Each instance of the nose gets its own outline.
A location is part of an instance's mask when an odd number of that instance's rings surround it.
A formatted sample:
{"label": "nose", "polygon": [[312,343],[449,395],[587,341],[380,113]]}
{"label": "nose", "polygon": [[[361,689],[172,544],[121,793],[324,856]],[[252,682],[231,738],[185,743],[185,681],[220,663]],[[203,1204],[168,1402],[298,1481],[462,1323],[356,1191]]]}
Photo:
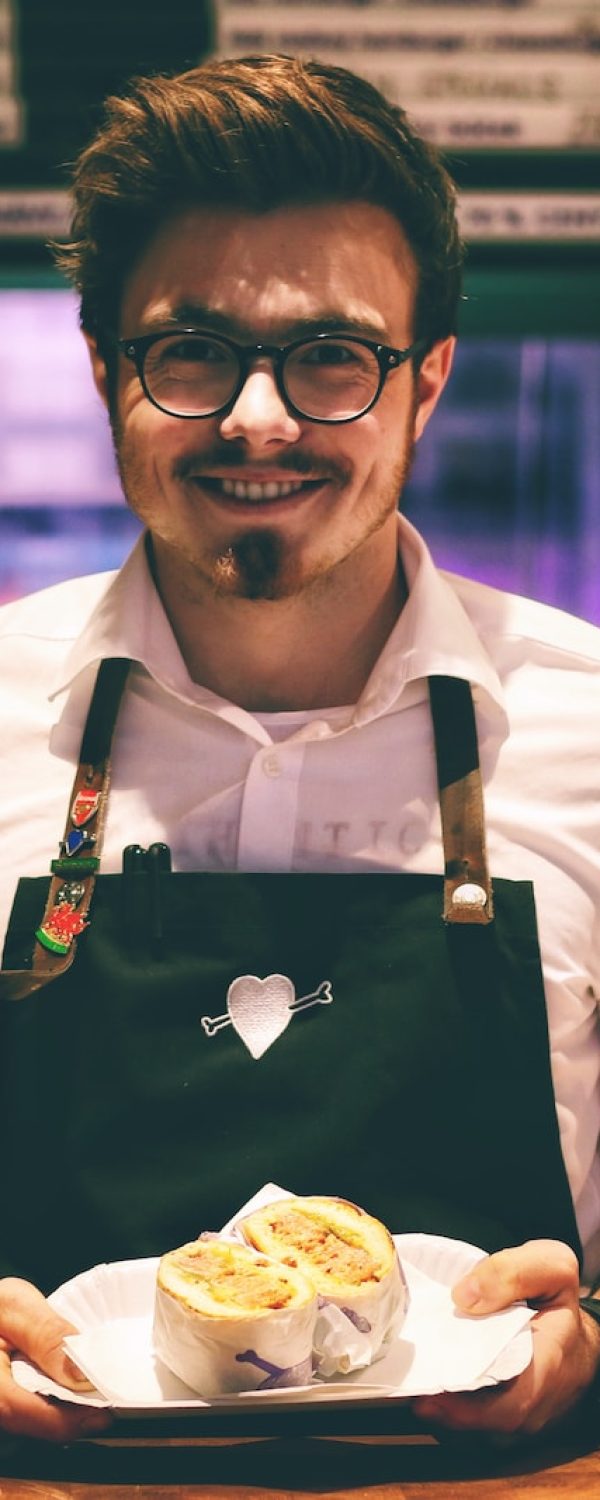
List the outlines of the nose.
{"label": "nose", "polygon": [[250,448],[261,449],[276,444],[290,444],[299,440],[301,429],[298,419],[289,411],[278,389],[270,362],[261,360],[251,370],[233,406],[220,422],[220,435],[226,439],[242,439]]}

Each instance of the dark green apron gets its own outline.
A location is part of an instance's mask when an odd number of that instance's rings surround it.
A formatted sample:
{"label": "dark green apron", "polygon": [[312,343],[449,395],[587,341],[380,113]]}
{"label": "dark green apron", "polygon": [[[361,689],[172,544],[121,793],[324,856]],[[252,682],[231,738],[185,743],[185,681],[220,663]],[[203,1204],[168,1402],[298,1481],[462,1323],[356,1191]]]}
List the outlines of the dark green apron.
{"label": "dark green apron", "polygon": [[[453,891],[481,875],[476,861],[456,855],[473,837],[461,827],[460,797],[445,825],[446,875],[172,874],[142,867],[125,884],[122,875],[97,876],[88,927],[69,968],[20,999],[0,975],[3,1135],[0,1169],[0,1271],[25,1276],[45,1290],[99,1261],[157,1254],[222,1223],[263,1183],[271,1180],[297,1193],[335,1194],[355,1200],[398,1232],[421,1230],[465,1239],[491,1250],[537,1237],[561,1238],[581,1254],[572,1201],[561,1152],[550,1070],[546,1012],[531,883],[495,880],[493,920],[448,915]],[[440,788],[474,775],[469,688],[454,679],[431,679]],[[49,883],[43,878],[19,881],[4,953],[4,971],[27,971]]]}

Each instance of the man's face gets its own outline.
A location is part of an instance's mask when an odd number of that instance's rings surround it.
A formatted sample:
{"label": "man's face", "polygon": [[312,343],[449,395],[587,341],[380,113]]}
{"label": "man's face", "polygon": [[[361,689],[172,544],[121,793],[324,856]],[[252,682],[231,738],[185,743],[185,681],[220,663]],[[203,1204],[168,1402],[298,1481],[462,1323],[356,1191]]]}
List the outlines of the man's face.
{"label": "man's face", "polygon": [[[157,569],[192,595],[203,595],[208,587],[235,596],[272,599],[294,595],[342,571],[345,576],[388,569],[396,548],[395,513],[413,446],[435,404],[449,370],[453,340],[434,345],[416,382],[410,361],[391,374],[379,400],[369,413],[348,424],[321,425],[290,413],[279,394],[268,359],[257,359],[234,406],[223,415],[191,420],[173,417],[156,409],[145,397],[133,365],[122,356],[112,417],[119,467],[128,503],[152,532]],[[417,277],[413,256],[394,217],[376,206],[353,203],[289,207],[256,216],[227,209],[188,209],[165,221],[125,283],[119,332],[124,337],[188,326],[223,334],[244,343],[284,344],[323,329],[365,336],[402,349],[414,340],[413,314]],[[103,366],[95,356],[96,379],[103,389]]]}

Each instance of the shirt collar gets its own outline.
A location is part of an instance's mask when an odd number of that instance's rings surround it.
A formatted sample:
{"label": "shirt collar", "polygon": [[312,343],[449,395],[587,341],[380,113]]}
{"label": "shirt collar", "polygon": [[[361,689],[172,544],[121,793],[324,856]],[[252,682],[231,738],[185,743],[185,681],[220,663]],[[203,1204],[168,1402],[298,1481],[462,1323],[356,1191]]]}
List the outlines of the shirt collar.
{"label": "shirt collar", "polygon": [[[498,674],[450,578],[438,570],[423,539],[405,517],[399,516],[399,551],[409,593],[401,613],[349,718],[356,726],[393,711],[410,684],[425,694],[427,676],[438,674],[463,678],[485,693],[497,710],[504,712],[504,695]],[[62,691],[86,668],[106,657],[125,657],[141,664],[160,685],[182,698],[238,718],[240,709],[191,681],[151,575],[144,535],[140,537],[120,571],[112,578],[78,638],[74,642],[52,686],[51,697]]]}
{"label": "shirt collar", "polygon": [[63,662],[53,683],[50,697],[55,696],[69,686],[84,669],[108,657],[122,657],[138,663],[164,687],[180,696],[197,701],[213,695],[194,684],[189,675],[151,574],[147,548],[147,535],[143,534],[137,540],[132,551],[121,568],[110,580],[104,592]]}
{"label": "shirt collar", "polygon": [[400,615],[377,661],[354,711],[354,723],[361,723],[392,710],[409,685],[421,685],[422,693],[426,693],[426,679],[431,675],[445,675],[464,679],[483,692],[505,719],[505,697],[498,673],[456,591],[457,580],[438,570],[422,537],[404,516],[399,515],[399,553],[406,579],[408,596]]}
{"label": "shirt collar", "polygon": [[112,578],[81,633],[72,646],[53,683],[50,697],[54,697],[68,687],[87,668],[109,657],[125,658],[139,664],[158,685],[184,702],[203,707],[239,728],[268,742],[269,737],[248,712],[193,681],[188,672],[152,576],[147,545],[147,534],[142,534],[122,567]]}

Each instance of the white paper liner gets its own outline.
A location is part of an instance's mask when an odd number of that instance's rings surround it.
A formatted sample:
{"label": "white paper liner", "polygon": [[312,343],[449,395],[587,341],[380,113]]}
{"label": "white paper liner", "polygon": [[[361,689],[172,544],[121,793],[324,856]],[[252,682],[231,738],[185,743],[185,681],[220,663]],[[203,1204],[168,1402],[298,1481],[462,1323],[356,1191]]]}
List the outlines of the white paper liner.
{"label": "white paper liner", "polygon": [[[77,1394],[45,1377],[27,1361],[18,1357],[13,1360],[13,1375],[21,1387],[85,1405],[107,1405],[127,1416],[195,1412],[210,1406],[233,1411],[243,1406],[294,1404],[401,1399],[448,1390],[472,1390],[520,1375],[530,1361],[533,1347],[528,1325],[534,1313],[521,1304],[486,1318],[470,1318],[456,1312],[449,1288],[485,1256],[477,1247],[441,1237],[414,1234],[393,1236],[408,1285],[409,1305],[402,1327],[373,1366],[334,1380],[317,1379],[303,1387],[246,1391],[208,1400],[199,1397],[156,1358],[152,1346],[152,1325],[158,1258],[99,1265],[66,1283],[49,1298],[51,1305],[82,1331],[64,1341],[69,1353],[100,1394]],[[253,1208],[288,1194],[269,1184],[241,1212],[250,1213]],[[224,1230],[231,1232],[234,1220]]]}

